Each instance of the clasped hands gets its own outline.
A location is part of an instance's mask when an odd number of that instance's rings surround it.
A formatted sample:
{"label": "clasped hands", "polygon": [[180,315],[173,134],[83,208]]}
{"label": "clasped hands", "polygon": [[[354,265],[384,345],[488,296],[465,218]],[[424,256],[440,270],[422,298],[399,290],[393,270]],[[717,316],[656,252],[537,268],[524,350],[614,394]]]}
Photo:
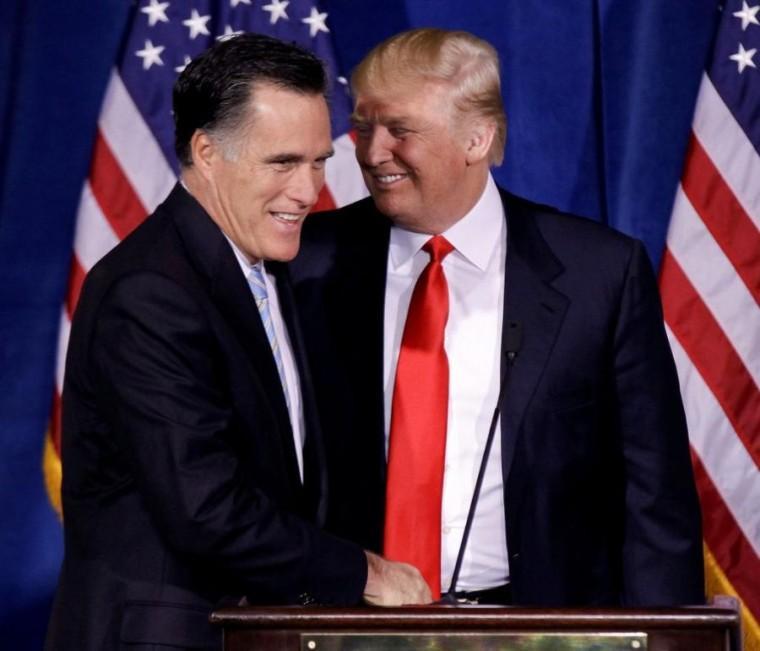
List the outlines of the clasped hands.
{"label": "clasped hands", "polygon": [[387,607],[409,605],[420,605],[432,603],[432,596],[428,586],[418,569],[410,564],[386,560],[370,551],[365,551],[368,564],[368,575],[363,597],[364,601],[370,605]]}

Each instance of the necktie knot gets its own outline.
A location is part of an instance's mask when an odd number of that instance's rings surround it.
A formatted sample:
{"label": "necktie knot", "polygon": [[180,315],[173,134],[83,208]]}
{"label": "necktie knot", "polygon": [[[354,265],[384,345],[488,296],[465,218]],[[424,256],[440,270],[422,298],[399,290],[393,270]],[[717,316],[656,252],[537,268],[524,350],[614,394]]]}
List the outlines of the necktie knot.
{"label": "necktie knot", "polygon": [[440,235],[435,235],[426,242],[422,248],[431,256],[431,262],[435,262],[440,263],[454,248],[452,244],[444,237]]}

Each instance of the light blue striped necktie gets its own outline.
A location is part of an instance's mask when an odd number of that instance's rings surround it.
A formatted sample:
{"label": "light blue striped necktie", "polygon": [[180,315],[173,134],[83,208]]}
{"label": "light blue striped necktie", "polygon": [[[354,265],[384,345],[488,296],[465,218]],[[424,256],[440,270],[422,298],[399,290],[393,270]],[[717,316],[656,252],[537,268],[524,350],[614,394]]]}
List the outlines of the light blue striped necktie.
{"label": "light blue striped necktie", "polygon": [[280,348],[278,343],[270,308],[269,303],[268,293],[263,271],[263,261],[251,266],[251,270],[247,278],[248,282],[253,294],[267,337],[269,341],[280,378],[286,402],[288,407],[288,411],[290,411],[290,402],[285,373],[284,365]]}

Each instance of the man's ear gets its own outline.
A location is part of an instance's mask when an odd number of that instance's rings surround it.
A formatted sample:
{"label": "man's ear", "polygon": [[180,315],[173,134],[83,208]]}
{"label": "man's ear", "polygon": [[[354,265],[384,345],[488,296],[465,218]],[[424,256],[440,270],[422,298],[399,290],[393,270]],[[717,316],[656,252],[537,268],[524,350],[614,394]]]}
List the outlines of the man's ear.
{"label": "man's ear", "polygon": [[218,144],[204,130],[196,129],[190,140],[190,149],[193,166],[204,178],[208,179],[210,175],[215,162],[221,153]]}
{"label": "man's ear", "polygon": [[472,165],[480,162],[487,158],[496,132],[496,126],[492,121],[480,119],[474,121],[470,126],[467,134],[465,154],[467,164]]}

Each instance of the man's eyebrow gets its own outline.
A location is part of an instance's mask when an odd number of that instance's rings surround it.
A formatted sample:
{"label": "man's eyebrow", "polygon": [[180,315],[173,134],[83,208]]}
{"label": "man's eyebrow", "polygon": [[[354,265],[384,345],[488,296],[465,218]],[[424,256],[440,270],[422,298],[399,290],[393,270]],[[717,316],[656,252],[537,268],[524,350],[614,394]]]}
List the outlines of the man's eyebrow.
{"label": "man's eyebrow", "polygon": [[[264,163],[268,164],[301,163],[306,161],[307,157],[302,154],[284,152],[282,153],[274,154],[264,159]],[[332,157],[334,154],[334,149],[330,148],[317,157],[318,160]]]}
{"label": "man's eyebrow", "polygon": [[284,152],[282,153],[277,153],[265,158],[264,161],[266,163],[297,163],[301,162],[306,158],[301,154]]}
{"label": "man's eyebrow", "polygon": [[352,124],[368,124],[374,122],[380,123],[382,125],[391,127],[408,124],[411,117],[402,115],[386,117],[379,120],[372,120],[362,116],[354,112],[351,114],[349,118]]}

